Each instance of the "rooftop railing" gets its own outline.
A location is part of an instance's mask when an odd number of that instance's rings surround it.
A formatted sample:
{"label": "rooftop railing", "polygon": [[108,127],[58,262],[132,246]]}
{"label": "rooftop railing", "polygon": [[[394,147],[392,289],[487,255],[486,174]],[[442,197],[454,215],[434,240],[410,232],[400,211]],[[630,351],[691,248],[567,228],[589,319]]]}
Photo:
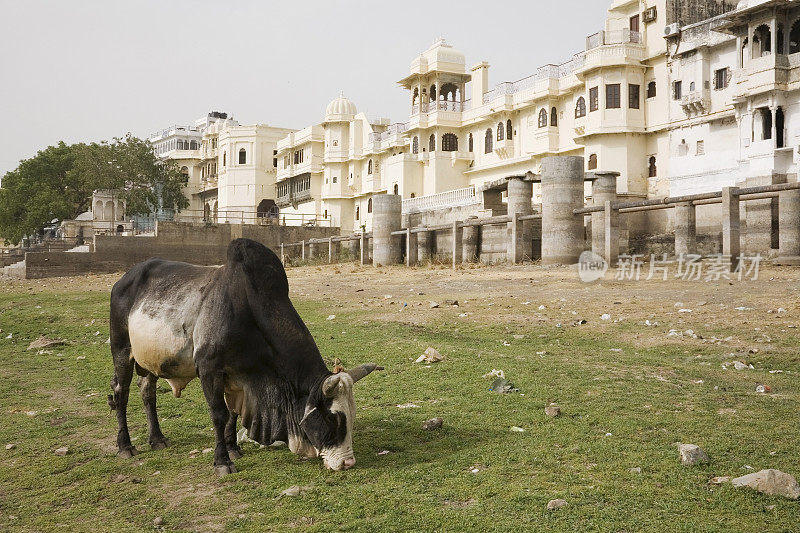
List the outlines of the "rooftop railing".
{"label": "rooftop railing", "polygon": [[469,187],[415,198],[404,199],[402,202],[402,210],[404,213],[434,210],[438,209],[471,205],[481,202],[473,185]]}

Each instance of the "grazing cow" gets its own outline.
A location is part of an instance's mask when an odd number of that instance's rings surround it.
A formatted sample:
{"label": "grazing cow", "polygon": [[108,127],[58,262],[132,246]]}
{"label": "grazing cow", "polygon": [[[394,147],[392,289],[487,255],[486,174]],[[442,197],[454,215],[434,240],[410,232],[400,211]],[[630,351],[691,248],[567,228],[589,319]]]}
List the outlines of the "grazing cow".
{"label": "grazing cow", "polygon": [[238,416],[250,437],[263,444],[286,440],[292,452],[308,457],[321,456],[328,469],[341,470],[353,467],[352,430],[355,408],[352,384],[376,369],[383,369],[370,362],[345,372],[329,372],[310,333],[290,301],[286,273],[278,257],[266,247],[247,238],[231,241],[224,266],[206,267],[154,258],[134,266],[112,287],[110,315],[110,341],[114,367],[109,406],[116,411],[119,427],[117,443],[121,457],[130,457],[138,453],[130,441],[126,411],[131,380],[135,368],[148,421],[149,443],[154,450],[170,445],[160,430],[156,409],[156,381],[160,376],[168,381],[176,398],[191,380],[198,376],[210,411],[215,433],[214,470],[221,476],[236,471],[232,461],[242,455],[235,436]]}

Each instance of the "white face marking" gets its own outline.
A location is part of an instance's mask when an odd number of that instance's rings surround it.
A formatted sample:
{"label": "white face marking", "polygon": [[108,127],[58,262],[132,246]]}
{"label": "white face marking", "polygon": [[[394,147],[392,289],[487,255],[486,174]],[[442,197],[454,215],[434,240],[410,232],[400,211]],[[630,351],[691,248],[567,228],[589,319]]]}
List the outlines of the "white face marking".
{"label": "white face marking", "polygon": [[340,382],[336,390],[336,394],[332,401],[330,410],[334,413],[341,413],[345,415],[346,419],[346,437],[340,446],[328,448],[324,448],[319,451],[319,455],[323,458],[325,466],[334,470],[342,470],[345,466],[345,461],[348,460],[354,461],[354,457],[352,443],[352,433],[353,423],[355,416],[355,404],[353,392],[353,381],[349,374],[343,373],[338,374]]}

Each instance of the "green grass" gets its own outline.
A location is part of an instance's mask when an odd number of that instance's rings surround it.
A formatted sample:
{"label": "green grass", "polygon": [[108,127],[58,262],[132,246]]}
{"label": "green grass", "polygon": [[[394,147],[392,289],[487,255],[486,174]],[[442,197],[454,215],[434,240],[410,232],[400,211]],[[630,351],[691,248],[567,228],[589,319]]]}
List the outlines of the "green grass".
{"label": "green grass", "polygon": [[[628,337],[630,324],[610,324],[603,332],[535,325],[507,327],[489,324],[439,321],[418,326],[372,321],[368,315],[337,308],[335,321],[324,320],[331,311],[320,302],[295,301],[327,359],[340,358],[348,366],[372,360],[387,367],[356,385],[358,412],[354,436],[357,467],[344,473],[325,472],[320,461],[302,461],[284,449],[260,449],[250,443],[238,463],[239,474],[215,479],[209,454],[190,459],[189,451],[214,446],[210,422],[198,381],[191,383],[181,399],[172,398],[165,383],[159,387],[159,415],[172,448],[150,452],[139,394],[134,385],[129,414],[131,433],[141,453],[131,461],[115,458],[116,420],[105,403],[112,371],[108,345],[107,293],[90,292],[59,294],[0,294],[0,531],[152,531],[155,516],[164,517],[166,530],[282,530],[295,527],[313,530],[628,531],[800,531],[799,503],[708,483],[712,476],[746,474],[745,465],[799,474],[800,442],[797,438],[800,360],[796,354],[797,338],[785,337],[757,371],[723,371],[718,364],[726,358],[718,346],[691,347],[671,342],[640,350],[614,339]],[[700,444],[712,458],[711,464],[687,469],[678,463],[676,441]],[[494,394],[482,374],[502,368],[521,394]],[[69,344],[40,355],[25,348],[41,334],[66,339]],[[429,345],[449,358],[429,368],[411,362]],[[312,485],[315,489],[298,498],[276,498],[289,485]],[[420,423],[434,416],[445,418],[440,431],[423,431]],[[562,417],[548,420],[542,409],[550,401],[562,407]],[[554,513],[544,510],[549,499],[565,498],[570,505]],[[774,394],[761,395],[753,391],[756,381],[770,383]],[[52,451],[67,444],[69,455],[57,458]],[[780,368],[791,373],[768,375],[768,368]],[[511,425],[525,428],[524,434],[510,431]],[[409,401],[420,408],[398,409]],[[718,414],[722,408],[737,410],[732,414]]]}

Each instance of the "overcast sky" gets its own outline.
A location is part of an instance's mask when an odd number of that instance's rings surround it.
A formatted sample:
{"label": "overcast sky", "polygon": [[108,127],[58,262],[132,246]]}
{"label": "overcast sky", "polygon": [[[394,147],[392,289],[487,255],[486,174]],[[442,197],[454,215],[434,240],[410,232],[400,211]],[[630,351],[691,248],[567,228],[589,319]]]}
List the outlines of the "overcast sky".
{"label": "overcast sky", "polygon": [[490,85],[524,78],[544,63],[560,63],[583,48],[585,36],[601,29],[609,0],[520,0],[515,2],[462,0],[445,2],[398,3],[373,0],[237,0],[230,2],[213,0],[0,0],[0,108],[4,125],[0,131],[0,176],[50,143],[105,140],[129,132],[141,137],[172,124],[187,124],[213,110],[226,111],[243,124],[261,123],[298,129],[322,120],[326,104],[341,91],[368,115],[407,121],[409,97],[395,83],[408,74],[410,61],[440,36],[465,54],[468,67],[484,59],[490,63]]}

